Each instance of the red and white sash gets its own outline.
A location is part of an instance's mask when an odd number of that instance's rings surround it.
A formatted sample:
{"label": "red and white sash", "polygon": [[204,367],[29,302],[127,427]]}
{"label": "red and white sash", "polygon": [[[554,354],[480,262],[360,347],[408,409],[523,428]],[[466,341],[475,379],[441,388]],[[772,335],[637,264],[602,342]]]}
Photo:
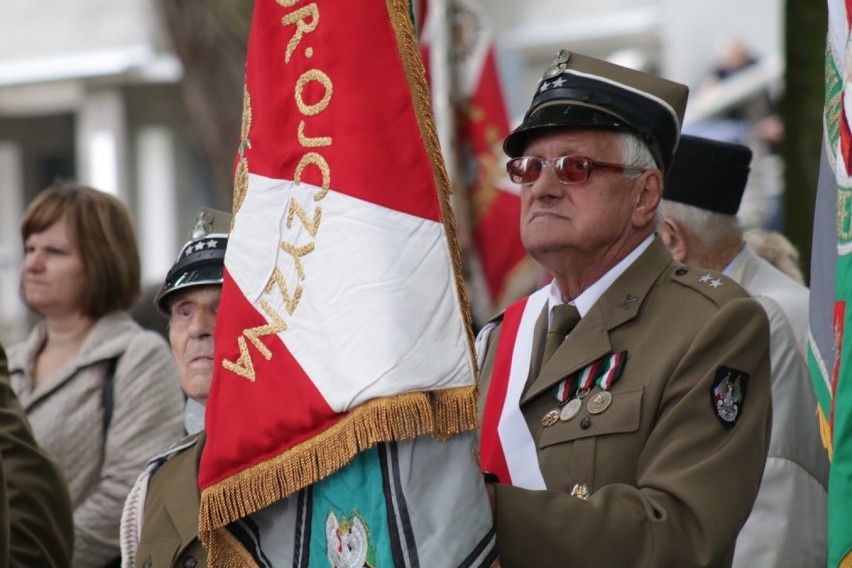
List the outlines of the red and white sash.
{"label": "red and white sash", "polygon": [[549,285],[511,305],[505,310],[484,412],[481,430],[480,455],[482,469],[496,474],[501,482],[529,489],[544,489],[545,485],[538,461],[536,446],[520,408],[520,399],[529,374],[536,321],[548,300]]}

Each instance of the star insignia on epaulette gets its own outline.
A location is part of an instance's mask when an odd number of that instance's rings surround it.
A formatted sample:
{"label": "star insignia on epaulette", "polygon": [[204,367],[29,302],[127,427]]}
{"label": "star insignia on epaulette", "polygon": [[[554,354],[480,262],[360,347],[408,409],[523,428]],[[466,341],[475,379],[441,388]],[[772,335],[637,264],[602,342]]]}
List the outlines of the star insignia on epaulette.
{"label": "star insignia on epaulette", "polygon": [[709,273],[708,273],[704,275],[699,279],[699,282],[704,283],[711,281],[713,279],[713,275]]}
{"label": "star insignia on epaulette", "polygon": [[718,288],[718,287],[723,285],[723,281],[720,279],[714,279],[716,280],[712,280],[709,284],[710,287],[714,288]]}

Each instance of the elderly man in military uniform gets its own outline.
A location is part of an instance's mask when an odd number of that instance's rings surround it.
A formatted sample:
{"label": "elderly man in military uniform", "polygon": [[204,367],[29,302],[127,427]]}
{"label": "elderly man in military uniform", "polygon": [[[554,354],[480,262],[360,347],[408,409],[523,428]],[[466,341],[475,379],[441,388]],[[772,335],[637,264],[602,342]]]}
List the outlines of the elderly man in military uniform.
{"label": "elderly man in military uniform", "polygon": [[192,237],[184,246],[155,299],[156,308],[169,319],[169,338],[182,389],[188,397],[186,423],[190,436],[151,460],[127,498],[123,514],[121,531],[122,565],[143,568],[169,567],[195,568],[207,565],[207,555],[198,537],[198,521],[200,497],[197,481],[198,466],[204,443],[203,409],[209,393],[213,372],[214,350],[214,332],[223,279],[225,253],[228,240],[230,215],[203,208],[193,229]]}
{"label": "elderly man in military uniform", "polygon": [[553,275],[552,283],[509,307],[482,330],[477,342],[481,363],[480,456],[494,513],[501,567],[594,566],[673,567],[730,566],[736,537],[755,500],[766,456],[770,423],[768,321],[760,305],[732,280],[718,273],[676,263],[655,232],[665,173],[671,166],[687,98],[687,87],[657,77],[563,50],[544,74],[522,124],[504,141],[509,176],[521,187],[521,237],[528,252]]}

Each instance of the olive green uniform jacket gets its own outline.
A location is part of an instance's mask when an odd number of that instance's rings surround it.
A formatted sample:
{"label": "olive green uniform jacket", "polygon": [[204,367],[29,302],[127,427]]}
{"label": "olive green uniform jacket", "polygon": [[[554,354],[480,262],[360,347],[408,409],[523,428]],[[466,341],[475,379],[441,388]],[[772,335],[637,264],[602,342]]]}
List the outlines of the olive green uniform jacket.
{"label": "olive green uniform jacket", "polygon": [[[501,568],[530,567],[648,567],[730,566],[736,536],[748,516],[757,493],[766,456],[770,429],[769,336],[766,312],[735,283],[722,275],[677,264],[657,237],[648,249],[605,291],[538,375],[530,378],[519,403],[537,448],[538,460],[547,490],[530,490],[497,483],[495,523]],[[621,378],[612,388],[612,403],[603,414],[590,415],[585,404],[575,419],[543,427],[541,417],[558,406],[551,390],[561,379],[606,355],[629,351]],[[721,366],[748,375],[746,395],[735,424],[726,429],[713,403],[712,388]],[[487,395],[500,329],[499,322],[479,355],[482,361],[480,419]],[[544,311],[537,322],[532,354],[541,353],[548,320]],[[585,485],[591,494],[586,500],[569,494],[576,483]]]}
{"label": "olive green uniform jacket", "polygon": [[66,567],[70,565],[74,538],[71,502],[67,484],[57,462],[50,457],[37,444],[25,414],[10,385],[5,351],[0,346],[0,466],[0,559],[0,566],[19,567]]}
{"label": "olive green uniform jacket", "polygon": [[198,466],[205,439],[204,432],[191,436],[175,446],[176,451],[167,452],[151,461],[156,467],[148,481],[141,531],[135,558],[135,566],[139,568],[199,568],[207,566],[207,554],[198,537],[198,524],[200,497],[197,481]]}

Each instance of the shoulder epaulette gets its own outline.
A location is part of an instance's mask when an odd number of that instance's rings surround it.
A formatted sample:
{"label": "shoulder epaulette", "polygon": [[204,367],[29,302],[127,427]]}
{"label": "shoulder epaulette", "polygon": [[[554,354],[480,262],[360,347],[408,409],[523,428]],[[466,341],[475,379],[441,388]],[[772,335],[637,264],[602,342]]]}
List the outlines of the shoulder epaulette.
{"label": "shoulder epaulette", "polygon": [[152,473],[157,470],[160,466],[173,456],[195,446],[201,436],[201,431],[187,436],[149,459],[146,465],[146,471]]}
{"label": "shoulder epaulette", "polygon": [[748,297],[748,293],[736,282],[729,277],[717,271],[677,264],[671,268],[670,278],[674,281],[695,290],[719,306],[737,298]]}

